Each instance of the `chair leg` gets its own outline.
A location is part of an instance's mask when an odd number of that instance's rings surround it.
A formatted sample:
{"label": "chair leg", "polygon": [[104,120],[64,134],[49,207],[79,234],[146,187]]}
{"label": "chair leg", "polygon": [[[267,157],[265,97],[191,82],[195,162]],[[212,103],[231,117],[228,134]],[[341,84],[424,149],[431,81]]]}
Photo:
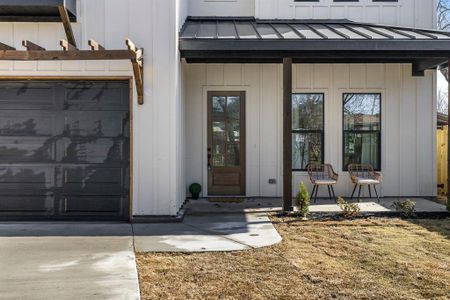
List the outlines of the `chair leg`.
{"label": "chair leg", "polygon": [[357,187],[357,184],[355,184],[353,191],[350,198],[352,200]]}
{"label": "chair leg", "polygon": [[317,202],[317,198],[319,187],[319,185],[317,185],[316,188],[314,200],[314,204],[315,203]]}
{"label": "chair leg", "polygon": [[372,199],[371,187],[370,183],[368,186],[369,194],[370,199]]}
{"label": "chair leg", "polygon": [[327,185],[328,192],[330,200],[331,199],[333,199],[331,191],[330,185]]}
{"label": "chair leg", "polygon": [[362,185],[359,185],[358,196],[358,202],[361,202],[360,194],[361,194]]}
{"label": "chair leg", "polygon": [[333,198],[335,201],[336,203],[336,197],[333,185],[331,185],[331,189],[333,197]]}
{"label": "chair leg", "polygon": [[313,189],[311,193],[311,198],[315,197],[314,196],[315,191],[316,187],[316,185],[313,185]]}
{"label": "chair leg", "polygon": [[379,203],[380,203],[380,199],[375,185],[373,186],[378,202]]}

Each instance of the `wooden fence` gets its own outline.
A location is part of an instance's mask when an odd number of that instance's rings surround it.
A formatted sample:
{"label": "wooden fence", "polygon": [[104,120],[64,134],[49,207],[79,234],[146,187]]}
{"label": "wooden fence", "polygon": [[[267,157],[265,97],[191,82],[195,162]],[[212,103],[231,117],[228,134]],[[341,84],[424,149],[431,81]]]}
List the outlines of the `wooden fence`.
{"label": "wooden fence", "polygon": [[442,128],[438,128],[437,133],[437,169],[438,195],[446,195],[447,191],[447,144],[448,126],[442,126]]}

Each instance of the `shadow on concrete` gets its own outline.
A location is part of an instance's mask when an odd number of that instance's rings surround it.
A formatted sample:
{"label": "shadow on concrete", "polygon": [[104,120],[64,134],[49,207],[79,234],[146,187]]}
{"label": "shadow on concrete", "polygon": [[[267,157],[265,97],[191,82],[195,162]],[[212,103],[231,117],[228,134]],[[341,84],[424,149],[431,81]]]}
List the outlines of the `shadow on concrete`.
{"label": "shadow on concrete", "polygon": [[206,234],[213,235],[235,234],[248,232],[248,227],[253,226],[270,225],[270,220],[260,220],[252,218],[249,220],[245,213],[232,213],[234,214],[210,215],[187,215],[181,223],[134,223],[84,222],[8,222],[0,223],[0,237],[43,237],[47,236],[51,237],[62,236],[72,237],[81,236],[85,237],[108,236],[138,236],[183,235],[202,235]]}

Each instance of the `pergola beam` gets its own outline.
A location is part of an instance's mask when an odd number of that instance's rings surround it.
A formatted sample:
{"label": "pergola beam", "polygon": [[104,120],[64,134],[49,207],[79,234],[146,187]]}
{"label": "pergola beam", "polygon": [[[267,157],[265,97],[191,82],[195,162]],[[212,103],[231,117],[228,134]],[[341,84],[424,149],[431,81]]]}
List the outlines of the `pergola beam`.
{"label": "pergola beam", "polygon": [[45,51],[41,50],[19,51],[9,50],[0,51],[0,60],[27,61],[52,61],[75,60],[124,60],[128,59],[130,60],[135,58],[135,54],[128,50],[109,50],[95,51],[85,50],[73,51],[51,50]]}
{"label": "pergola beam", "polygon": [[0,42],[0,51],[3,50],[3,51],[8,50],[16,50],[15,48]]}
{"label": "pergola beam", "polygon": [[0,42],[0,61],[4,60],[11,61],[72,61],[83,60],[87,61],[100,60],[131,60],[136,86],[136,90],[138,98],[138,104],[142,105],[144,103],[143,80],[143,49],[138,47],[130,40],[126,40],[127,50],[107,50],[94,40],[89,40],[90,50],[80,50],[68,40],[61,40],[60,45],[64,50],[48,50],[25,39],[22,44],[27,48],[27,51],[18,50]]}
{"label": "pergola beam", "polygon": [[143,62],[143,49],[140,49],[136,47],[136,46],[131,40],[127,39],[126,42],[128,48],[130,52],[134,53],[134,58],[131,59],[135,80],[138,98],[138,104],[143,104]]}
{"label": "pergola beam", "polygon": [[63,51],[78,51],[78,49],[73,45],[66,40],[60,40],[60,45],[63,49]]}
{"label": "pergola beam", "polygon": [[96,41],[92,39],[91,38],[88,42],[88,44],[90,47],[92,51],[106,50],[105,49],[105,48]]}
{"label": "pergola beam", "polygon": [[58,6],[58,8],[61,20],[62,23],[65,31],[68,43],[72,44],[77,49],[77,45],[75,37],[72,28],[69,15],[67,9],[63,6]]}
{"label": "pergola beam", "polygon": [[23,39],[22,44],[28,51],[45,51],[46,49],[28,40],[24,40]]}

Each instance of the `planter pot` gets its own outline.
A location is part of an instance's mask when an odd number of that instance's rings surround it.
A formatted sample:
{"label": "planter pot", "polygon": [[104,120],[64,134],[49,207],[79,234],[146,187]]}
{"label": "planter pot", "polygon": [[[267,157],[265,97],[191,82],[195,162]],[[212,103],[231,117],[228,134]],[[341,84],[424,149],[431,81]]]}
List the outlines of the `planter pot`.
{"label": "planter pot", "polygon": [[199,198],[199,194],[192,194],[192,199],[194,200],[198,200]]}

